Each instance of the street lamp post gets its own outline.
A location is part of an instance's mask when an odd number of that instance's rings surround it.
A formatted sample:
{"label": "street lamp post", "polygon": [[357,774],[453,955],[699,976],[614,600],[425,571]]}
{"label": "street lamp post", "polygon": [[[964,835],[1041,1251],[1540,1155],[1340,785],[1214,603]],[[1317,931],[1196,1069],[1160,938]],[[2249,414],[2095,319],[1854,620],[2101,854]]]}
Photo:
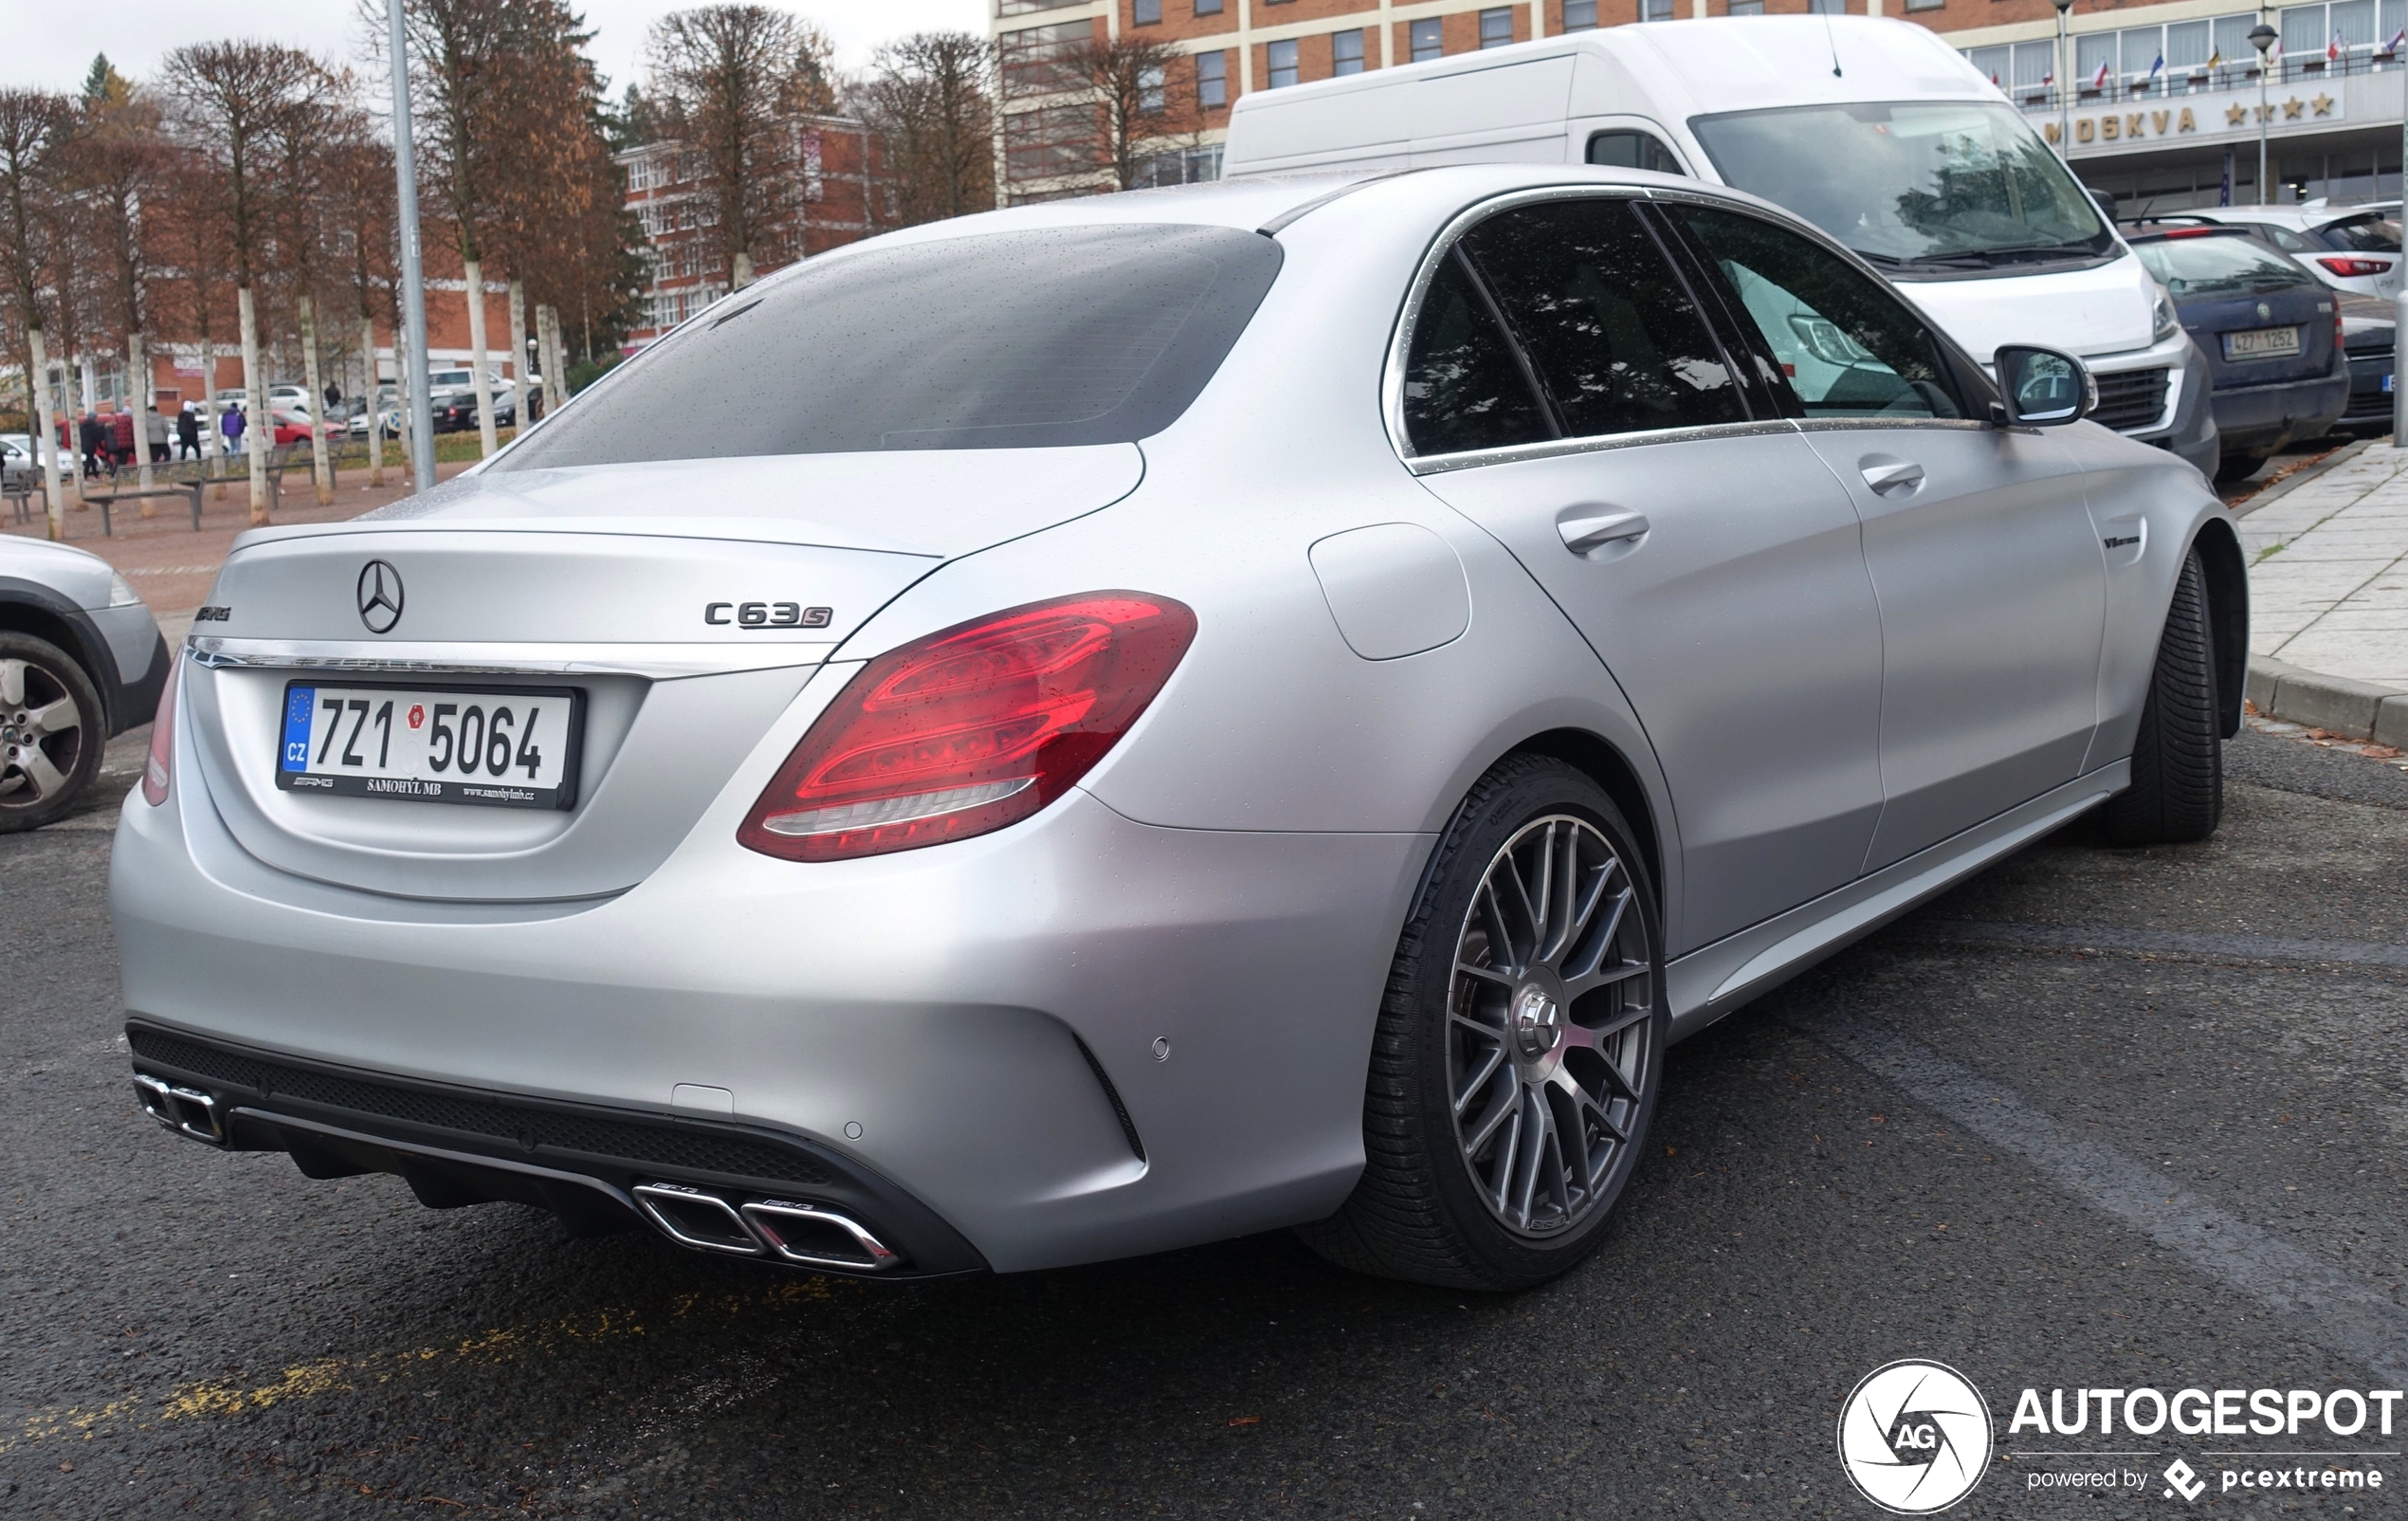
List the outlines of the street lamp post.
{"label": "street lamp post", "polygon": [[2278,35],[2271,27],[2261,21],[2247,36],[2260,55],[2260,88],[2258,162],[2256,185],[2257,204],[2264,206],[2275,204],[2269,192],[2269,133],[2271,111],[2268,93],[2268,55]]}
{"label": "street lamp post", "polygon": [[[2408,278],[2404,278],[2395,297],[2395,341],[2391,377],[2393,395],[2393,447],[2397,449],[2408,443],[2408,383],[2403,383],[2402,376],[2408,376]],[[2408,225],[2408,81],[2403,81],[2402,157],[2402,208],[2394,217],[2399,225]],[[2395,263],[2395,275],[2408,276],[2408,257]]]}
{"label": "street lamp post", "polygon": [[403,0],[387,0],[392,90],[392,121],[396,170],[398,224],[403,290],[404,332],[396,335],[396,357],[402,372],[414,488],[425,492],[436,485],[428,357],[428,339]]}
{"label": "street lamp post", "polygon": [[2071,51],[2068,17],[2072,0],[2052,0],[2057,16],[2057,59],[2055,81],[2060,109],[2060,130],[2059,142],[2061,157],[2070,161],[2071,139],[2069,85],[2072,76],[2072,60]]}

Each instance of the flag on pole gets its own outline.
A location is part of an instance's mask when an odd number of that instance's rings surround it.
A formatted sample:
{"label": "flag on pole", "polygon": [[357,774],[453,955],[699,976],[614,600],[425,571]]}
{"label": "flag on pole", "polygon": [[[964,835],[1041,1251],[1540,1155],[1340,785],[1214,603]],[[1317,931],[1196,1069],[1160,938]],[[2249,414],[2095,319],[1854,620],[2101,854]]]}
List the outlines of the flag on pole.
{"label": "flag on pole", "polygon": [[2110,76],[2110,67],[2104,61],[2098,67],[2091,82],[2091,88],[2102,90],[2106,88]]}
{"label": "flag on pole", "polygon": [[2219,48],[2212,52],[2204,66],[2207,70],[2211,70],[2222,66],[2223,62]]}
{"label": "flag on pole", "polygon": [[2383,52],[2396,54],[2404,43],[2408,43],[2408,27],[2404,27],[2384,46]]}
{"label": "flag on pole", "polygon": [[2328,64],[2338,63],[2342,55],[2342,43],[2340,35],[2337,30],[2328,42],[2326,51],[2326,57]]}
{"label": "flag on pole", "polygon": [[2148,79],[2153,83],[2158,81],[2164,71],[2165,64],[2162,50],[2154,60],[2148,73]]}

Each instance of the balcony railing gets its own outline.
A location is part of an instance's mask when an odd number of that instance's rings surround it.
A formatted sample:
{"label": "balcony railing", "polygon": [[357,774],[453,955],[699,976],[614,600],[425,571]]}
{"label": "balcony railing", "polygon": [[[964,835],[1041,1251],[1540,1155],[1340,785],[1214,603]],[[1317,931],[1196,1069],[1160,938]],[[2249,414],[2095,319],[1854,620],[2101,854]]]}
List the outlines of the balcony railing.
{"label": "balcony railing", "polygon": [[[2146,75],[2110,76],[2104,87],[2094,87],[2087,78],[2070,89],[2046,85],[2005,86],[2008,97],[2027,113],[2053,113],[2059,109],[2061,96],[2074,110],[2124,101],[2160,101],[2210,92],[2256,87],[2261,65],[2253,59],[2244,64],[2168,68],[2153,78]],[[2325,54],[2278,60],[2268,67],[2269,87],[2311,82],[2346,76],[2390,72],[2408,65],[2408,46],[2397,50],[2363,45],[2343,49],[2339,58],[2328,60]]]}

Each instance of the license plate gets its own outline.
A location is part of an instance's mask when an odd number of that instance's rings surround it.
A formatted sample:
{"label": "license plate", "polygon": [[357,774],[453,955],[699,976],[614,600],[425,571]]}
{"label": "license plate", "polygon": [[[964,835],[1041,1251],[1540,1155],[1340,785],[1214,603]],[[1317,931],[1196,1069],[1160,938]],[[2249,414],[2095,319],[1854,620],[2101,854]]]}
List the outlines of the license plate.
{"label": "license plate", "polygon": [[2383,394],[2391,394],[2394,390],[2394,377],[2392,374],[2387,372],[2381,376],[2381,390]]}
{"label": "license plate", "polygon": [[283,790],[488,806],[564,810],[573,805],[581,735],[583,693],[573,688],[427,687],[292,681],[286,687],[276,781]]}
{"label": "license plate", "polygon": [[2224,357],[2228,359],[2259,358],[2297,356],[2302,350],[2300,329],[2294,326],[2233,332],[2223,335]]}

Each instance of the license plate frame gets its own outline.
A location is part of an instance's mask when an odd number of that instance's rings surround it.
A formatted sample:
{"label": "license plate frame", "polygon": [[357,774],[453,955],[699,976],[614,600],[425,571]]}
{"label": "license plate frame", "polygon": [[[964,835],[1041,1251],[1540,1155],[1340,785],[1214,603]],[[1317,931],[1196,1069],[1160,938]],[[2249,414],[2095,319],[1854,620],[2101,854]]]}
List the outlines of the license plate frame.
{"label": "license plate frame", "polygon": [[2222,335],[2223,355],[2228,361],[2298,357],[2304,351],[2301,327],[2295,325],[2227,332]]}
{"label": "license plate frame", "polygon": [[[455,805],[566,811],[576,806],[587,695],[581,687],[466,683],[355,680],[337,673],[322,677],[300,676],[286,680],[279,708],[274,779],[279,790],[308,795],[371,798],[379,801],[425,801]],[[429,701],[499,697],[567,704],[566,735],[559,741],[561,760],[556,786],[541,787],[515,784],[502,778],[447,776],[431,779],[397,774],[392,766],[355,772],[313,769],[307,754],[315,727],[301,729],[301,766],[291,767],[296,692],[308,691],[312,724],[319,708],[319,692],[330,690],[347,693],[385,692]],[[480,706],[481,742],[489,735]]]}

